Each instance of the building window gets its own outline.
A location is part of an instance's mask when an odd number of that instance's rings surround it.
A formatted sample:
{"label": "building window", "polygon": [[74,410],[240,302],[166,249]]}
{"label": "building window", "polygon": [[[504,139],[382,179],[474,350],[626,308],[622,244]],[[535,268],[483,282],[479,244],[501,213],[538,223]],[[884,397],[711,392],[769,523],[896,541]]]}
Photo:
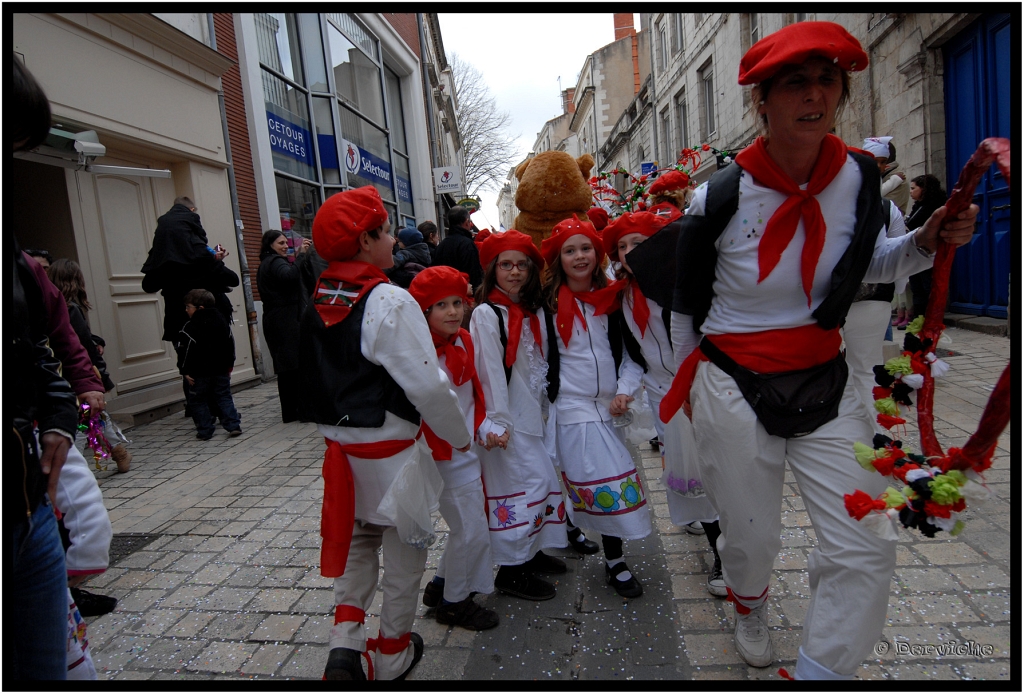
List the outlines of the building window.
{"label": "building window", "polygon": [[255,13],[257,44],[260,61],[263,65],[299,85],[304,86],[299,48],[299,44],[294,15],[287,15],[283,13]]}
{"label": "building window", "polygon": [[330,53],[335,84],[335,93],[345,105],[378,124],[383,125],[384,121],[383,101],[380,85],[380,71],[376,64],[333,26],[329,24],[328,29]]}
{"label": "building window", "polygon": [[673,151],[671,140],[671,122],[669,108],[667,107],[660,112],[660,135],[662,139],[661,151],[662,155],[660,165],[665,166],[675,162],[676,158],[672,155]]}
{"label": "building window", "polygon": [[302,46],[302,52],[306,74],[308,79],[308,86],[311,91],[325,93],[330,91],[327,78],[320,20],[318,15],[313,13],[297,14]]}
{"label": "building window", "polygon": [[798,22],[802,22],[807,20],[807,13],[795,13],[795,21]]}
{"label": "building window", "polygon": [[405,215],[414,215],[408,148],[404,119],[404,111],[399,76],[385,66],[385,81],[387,89],[387,106],[392,126],[392,147],[394,152],[395,174],[395,188],[400,211]]}
{"label": "building window", "polygon": [[667,47],[665,27],[663,22],[659,23],[657,28],[658,44],[658,68],[659,72],[663,72],[665,70],[667,62]]}
{"label": "building window", "polygon": [[753,45],[759,41],[761,37],[760,34],[759,17],[758,13],[749,13],[750,35],[750,41],[749,45]]}
{"label": "building window", "polygon": [[269,131],[273,162],[275,170],[286,172],[313,181],[317,180],[316,164],[314,155],[306,94],[296,86],[281,79],[267,71],[263,71],[262,78],[265,102],[266,120]]}
{"label": "building window", "polygon": [[672,40],[672,50],[674,54],[680,52],[683,48],[684,41],[683,40],[683,14],[679,13],[671,14]]}
{"label": "building window", "polygon": [[679,149],[687,148],[691,146],[688,129],[688,112],[685,91],[682,91],[675,96],[676,120],[676,133]]}
{"label": "building window", "polygon": [[702,86],[701,92],[701,96],[703,136],[705,141],[709,141],[716,131],[715,118],[715,98],[713,74],[713,64],[709,61],[706,65],[697,72]]}
{"label": "building window", "polygon": [[699,26],[705,17],[705,13],[693,13],[695,27]]}
{"label": "building window", "polygon": [[320,205],[318,187],[301,183],[277,174],[275,178],[278,199],[280,228],[289,239],[289,247],[298,246],[301,242],[298,237],[311,238],[312,224],[316,212]]}

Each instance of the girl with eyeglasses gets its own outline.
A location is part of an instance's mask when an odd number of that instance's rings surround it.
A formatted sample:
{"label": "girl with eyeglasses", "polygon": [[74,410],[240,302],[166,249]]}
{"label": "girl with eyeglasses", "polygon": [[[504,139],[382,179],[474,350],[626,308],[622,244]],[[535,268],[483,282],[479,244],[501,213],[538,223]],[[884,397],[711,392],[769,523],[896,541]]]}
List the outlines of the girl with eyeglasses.
{"label": "girl with eyeglasses", "polygon": [[531,600],[546,600],[555,597],[555,587],[535,574],[559,574],[568,571],[564,562],[541,551],[546,548],[562,548],[567,545],[565,504],[556,472],[544,444],[542,405],[547,374],[538,309],[540,305],[540,271],[544,261],[529,236],[515,230],[489,236],[478,249],[485,274],[476,295],[477,307],[470,318],[470,332],[476,349],[475,360],[486,404],[486,420],[495,430],[487,435],[487,445],[477,448],[482,467],[492,558],[501,566],[493,583],[500,592]]}

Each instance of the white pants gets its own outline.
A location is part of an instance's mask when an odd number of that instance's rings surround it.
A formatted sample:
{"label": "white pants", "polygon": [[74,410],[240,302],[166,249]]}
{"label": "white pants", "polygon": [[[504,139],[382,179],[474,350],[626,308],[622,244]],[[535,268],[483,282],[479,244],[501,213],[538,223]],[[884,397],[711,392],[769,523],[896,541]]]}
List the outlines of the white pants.
{"label": "white pants", "polygon": [[869,411],[873,411],[874,399],[871,392],[876,384],[873,371],[874,366],[882,364],[883,353],[882,345],[891,314],[889,302],[879,301],[860,301],[852,304],[843,329],[843,336],[846,347],[846,359],[849,369],[849,377],[853,384],[857,393],[863,400]]}
{"label": "white pants", "polygon": [[801,656],[836,676],[851,676],[881,636],[887,610],[889,586],[895,563],[895,543],[877,538],[847,514],[842,496],[860,488],[873,497],[885,490],[885,478],[860,467],[853,456],[853,442],[870,443],[873,435],[872,417],[848,381],[837,418],[805,436],[789,439],[768,435],[730,376],[708,362],[699,365],[691,391],[694,432],[704,483],[720,515],[721,535],[717,542],[726,583],[744,606],[754,608],[765,600],[775,558],[781,548],[781,505],[786,460],[795,476],[819,543],[807,558],[811,596],[805,620]]}
{"label": "white pants", "polygon": [[439,499],[440,512],[449,528],[445,549],[438,563],[436,575],[445,579],[443,598],[450,602],[458,602],[468,597],[472,592],[489,594],[493,592],[493,566],[491,558],[488,522],[485,513],[485,500],[480,478],[472,482],[452,489],[445,487]]}
{"label": "white pants", "polygon": [[[419,588],[427,557],[427,549],[417,549],[400,541],[396,528],[363,522],[356,519],[353,528],[353,535],[344,575],[334,580],[335,604],[351,606],[368,612],[373,602],[377,584],[379,567],[377,550],[383,547],[383,598],[380,617],[380,635],[386,638],[399,638],[411,630],[415,617]],[[344,621],[333,625],[330,636],[330,648],[344,647],[362,652],[366,650],[366,632],[362,622]],[[413,647],[411,643],[404,651],[393,655],[369,654],[374,658],[375,680],[390,680],[400,675],[412,663]]]}

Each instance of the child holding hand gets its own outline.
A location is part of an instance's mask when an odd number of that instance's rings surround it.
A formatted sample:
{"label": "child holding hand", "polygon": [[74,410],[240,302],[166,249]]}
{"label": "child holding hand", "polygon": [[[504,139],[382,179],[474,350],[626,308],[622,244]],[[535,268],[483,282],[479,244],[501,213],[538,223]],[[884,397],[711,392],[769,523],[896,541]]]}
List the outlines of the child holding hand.
{"label": "child holding hand", "polygon": [[609,286],[601,265],[604,255],[601,238],[590,222],[571,218],[558,223],[540,249],[548,265],[544,289],[545,322],[548,332],[549,364],[558,364],[558,372],[550,374],[549,399],[552,403],[547,424],[547,438],[572,506],[572,518],[579,527],[601,533],[606,561],[606,580],[621,596],[631,598],[640,596],[644,589],[623,560],[622,540],[644,538],[652,531],[646,497],[636,468],[620,431],[612,425],[612,417],[624,414],[641,381],[642,367],[630,355],[619,323],[608,315],[616,310],[621,282]]}
{"label": "child holding hand", "polygon": [[[436,607],[435,617],[439,623],[459,626],[476,631],[494,628],[499,622],[497,614],[478,605],[472,598],[473,593],[492,593],[494,588],[490,547],[485,513],[480,461],[474,446],[464,452],[457,451],[424,424],[424,432],[444,484],[439,500],[440,511],[449,528],[449,535],[434,578],[425,588],[423,602],[431,607]],[[468,298],[469,275],[447,266],[425,268],[414,277],[408,291],[423,309],[441,368],[449,378],[469,430],[477,433],[478,442],[490,446],[507,444],[508,435],[497,436],[493,426],[486,430],[484,396],[474,362],[474,347],[469,333],[461,327]]]}

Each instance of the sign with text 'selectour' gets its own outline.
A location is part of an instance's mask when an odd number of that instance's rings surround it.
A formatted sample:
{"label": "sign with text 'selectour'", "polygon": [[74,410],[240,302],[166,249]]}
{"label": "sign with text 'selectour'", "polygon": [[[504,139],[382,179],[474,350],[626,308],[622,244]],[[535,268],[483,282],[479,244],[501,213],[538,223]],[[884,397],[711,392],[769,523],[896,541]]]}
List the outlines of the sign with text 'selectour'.
{"label": "sign with text 'selectour'", "polygon": [[392,175],[390,163],[381,159],[370,152],[347,140],[342,139],[344,164],[346,171],[369,181],[392,188]]}

